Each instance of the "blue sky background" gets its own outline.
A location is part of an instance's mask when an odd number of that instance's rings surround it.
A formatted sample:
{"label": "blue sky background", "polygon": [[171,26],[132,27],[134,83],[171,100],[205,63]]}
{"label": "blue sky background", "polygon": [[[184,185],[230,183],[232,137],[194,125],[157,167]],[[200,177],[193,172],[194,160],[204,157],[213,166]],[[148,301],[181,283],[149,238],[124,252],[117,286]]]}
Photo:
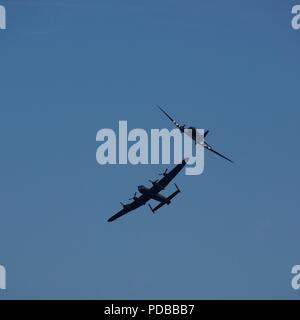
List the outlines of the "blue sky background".
{"label": "blue sky background", "polygon": [[[0,169],[0,261],[7,269],[7,291],[0,291],[0,299],[16,298],[153,299],[263,299],[300,299],[300,292],[291,288],[291,267],[300,263],[299,224],[299,116],[300,32],[291,28],[291,8],[296,1],[279,0],[251,1],[232,0],[224,1],[131,0],[83,1],[29,1],[0,0],[7,8],[7,31],[0,31],[0,134],[1,146]],[[117,128],[118,120],[128,120],[130,128],[142,127],[146,129],[172,127],[156,108],[154,104],[162,104],[180,122],[211,130],[209,142],[236,161],[235,166],[206,152],[206,166],[203,176],[187,177],[183,173],[175,179],[183,192],[172,204],[153,216],[146,206],[114,224],[108,224],[105,220],[120,209],[119,201],[127,201],[139,185],[155,178],[167,166],[99,166],[96,162],[96,132],[102,128]],[[173,191],[173,185],[165,193]]]}

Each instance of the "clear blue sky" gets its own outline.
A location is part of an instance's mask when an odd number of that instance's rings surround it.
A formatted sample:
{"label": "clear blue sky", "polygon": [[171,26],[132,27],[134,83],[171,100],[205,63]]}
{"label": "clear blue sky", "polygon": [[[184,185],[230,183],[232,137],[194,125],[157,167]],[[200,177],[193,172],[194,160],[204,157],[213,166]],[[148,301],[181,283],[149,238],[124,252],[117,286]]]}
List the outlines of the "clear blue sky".
{"label": "clear blue sky", "polygon": [[[0,291],[0,299],[15,298],[89,298],[158,299],[283,298],[300,299],[300,293],[291,288],[291,267],[300,263],[299,162],[299,116],[300,32],[291,29],[291,8],[295,1],[279,0],[252,1],[230,0],[180,1],[176,0],[34,1],[0,0],[7,8],[7,31],[0,31],[0,134],[1,146],[0,169],[0,261],[7,269],[7,291]],[[108,224],[105,220],[120,209],[119,201],[126,201],[135,191],[137,186],[157,177],[166,166],[120,166],[102,167],[96,164],[96,132],[104,127],[117,128],[118,120],[128,120],[131,128],[155,128],[170,127],[168,122],[153,105],[161,104],[181,122],[211,130],[209,142],[236,161],[235,166],[207,152],[205,174],[196,177],[178,176],[175,180],[184,192],[154,217],[146,207],[113,224]]]}

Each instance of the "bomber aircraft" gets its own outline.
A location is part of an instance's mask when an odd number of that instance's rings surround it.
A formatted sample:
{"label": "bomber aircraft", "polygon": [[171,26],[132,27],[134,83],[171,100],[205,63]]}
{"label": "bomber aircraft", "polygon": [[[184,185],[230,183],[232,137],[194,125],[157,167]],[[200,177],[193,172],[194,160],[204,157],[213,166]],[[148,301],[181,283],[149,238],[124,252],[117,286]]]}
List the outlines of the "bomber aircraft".
{"label": "bomber aircraft", "polygon": [[150,210],[154,213],[158,210],[165,205],[169,205],[174,197],[181,192],[175,183],[176,191],[167,197],[166,197],[159,193],[164,190],[169,184],[185,166],[188,162],[188,158],[183,160],[180,164],[176,165],[169,173],[168,170],[161,174],[162,178],[155,181],[148,180],[152,183],[151,189],[143,185],[138,186],[138,191],[142,194],[138,197],[136,192],[132,198],[128,200],[133,200],[130,204],[125,204],[121,203],[123,209],[109,219],[108,218],[108,222],[112,222],[119,218],[140,207],[146,204],[151,199],[158,201],[159,203],[154,209],[149,204]]}

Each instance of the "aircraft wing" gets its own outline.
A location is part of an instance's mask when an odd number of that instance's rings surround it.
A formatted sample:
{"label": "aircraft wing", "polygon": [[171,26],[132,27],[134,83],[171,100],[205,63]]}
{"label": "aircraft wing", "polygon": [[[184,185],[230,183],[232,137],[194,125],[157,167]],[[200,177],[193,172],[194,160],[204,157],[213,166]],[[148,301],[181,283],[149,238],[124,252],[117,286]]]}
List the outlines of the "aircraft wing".
{"label": "aircraft wing", "polygon": [[152,191],[157,193],[165,189],[169,184],[178,174],[185,166],[187,163],[189,159],[187,159],[189,158],[185,159],[168,173],[164,175],[164,177],[160,180],[152,187]]}
{"label": "aircraft wing", "polygon": [[150,199],[151,198],[147,195],[141,195],[140,197],[135,200],[131,203],[126,205],[124,205],[123,209],[109,219],[108,218],[108,222],[112,222],[127,214],[136,209],[146,204]]}
{"label": "aircraft wing", "polygon": [[158,108],[165,114],[168,119],[172,121],[175,126],[182,132],[183,132],[184,128],[184,126],[180,126],[180,124],[175,121],[170,115],[159,106],[157,105]]}
{"label": "aircraft wing", "polygon": [[232,163],[234,163],[234,161],[228,158],[215,150],[209,145],[206,143],[205,143],[204,147],[208,150],[212,152],[226,160]]}

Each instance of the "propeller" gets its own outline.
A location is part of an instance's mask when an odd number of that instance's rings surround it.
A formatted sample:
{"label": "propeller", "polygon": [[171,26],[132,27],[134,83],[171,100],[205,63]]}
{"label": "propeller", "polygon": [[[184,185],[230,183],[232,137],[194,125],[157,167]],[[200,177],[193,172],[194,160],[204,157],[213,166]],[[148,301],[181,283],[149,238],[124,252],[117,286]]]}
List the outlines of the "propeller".
{"label": "propeller", "polygon": [[161,176],[162,176],[166,177],[168,173],[168,169],[167,168],[164,172],[159,174]]}
{"label": "propeller", "polygon": [[149,182],[151,182],[153,186],[157,185],[157,184],[159,180],[154,180],[156,181],[149,180]]}
{"label": "propeller", "polygon": [[121,206],[122,205],[125,210],[127,206],[128,205],[123,204],[125,203],[120,202]]}
{"label": "propeller", "polygon": [[184,132],[184,131],[186,127],[186,125],[181,125],[183,126],[179,126],[180,131],[183,132]]}
{"label": "propeller", "polygon": [[137,198],[137,193],[136,191],[134,195],[131,199],[130,197],[129,200],[136,200]]}

